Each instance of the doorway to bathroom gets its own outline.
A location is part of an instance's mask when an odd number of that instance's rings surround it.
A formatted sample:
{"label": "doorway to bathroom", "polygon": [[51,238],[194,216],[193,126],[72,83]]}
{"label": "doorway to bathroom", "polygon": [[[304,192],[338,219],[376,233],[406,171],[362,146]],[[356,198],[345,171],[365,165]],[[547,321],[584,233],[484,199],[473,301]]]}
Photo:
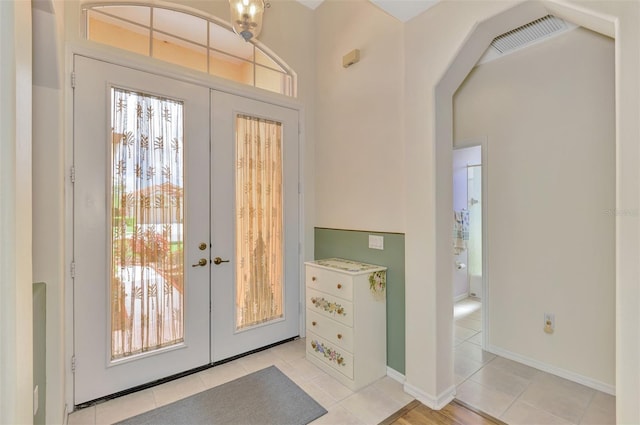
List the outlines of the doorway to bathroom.
{"label": "doorway to bathroom", "polygon": [[483,179],[482,147],[479,141],[458,144],[464,146],[453,150],[453,255],[454,260],[453,269],[454,331],[454,351],[455,355],[454,368],[456,384],[460,383],[482,366],[482,358],[478,358],[474,353],[482,354],[484,314],[487,310],[483,308],[484,293],[483,252]]}

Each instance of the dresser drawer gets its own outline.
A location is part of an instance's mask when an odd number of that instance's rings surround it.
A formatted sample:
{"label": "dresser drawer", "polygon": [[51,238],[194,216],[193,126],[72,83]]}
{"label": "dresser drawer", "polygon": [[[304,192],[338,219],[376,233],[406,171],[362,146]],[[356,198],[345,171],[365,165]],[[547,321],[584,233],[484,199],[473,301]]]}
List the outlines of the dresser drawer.
{"label": "dresser drawer", "polygon": [[307,297],[306,304],[307,309],[314,312],[337,321],[347,326],[353,326],[353,306],[352,302],[324,293],[308,288],[307,287],[306,299]]}
{"label": "dresser drawer", "polygon": [[307,315],[306,324],[306,328],[339,347],[351,352],[353,352],[353,328],[349,327],[311,311],[307,310]]}
{"label": "dresser drawer", "polygon": [[306,274],[306,286],[347,300],[353,300],[353,286],[351,276],[332,271],[311,266],[307,266],[305,276]]}
{"label": "dresser drawer", "polygon": [[306,338],[307,342],[307,353],[319,360],[323,363],[338,371],[350,379],[353,379],[354,362],[352,354],[342,349],[309,331]]}

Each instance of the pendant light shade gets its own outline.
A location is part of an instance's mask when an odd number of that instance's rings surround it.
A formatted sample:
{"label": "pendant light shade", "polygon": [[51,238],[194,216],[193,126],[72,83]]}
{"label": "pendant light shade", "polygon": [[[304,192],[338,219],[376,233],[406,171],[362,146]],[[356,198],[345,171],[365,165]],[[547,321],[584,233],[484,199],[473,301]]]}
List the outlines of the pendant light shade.
{"label": "pendant light shade", "polygon": [[229,0],[230,5],[231,19],[234,31],[239,35],[243,37],[246,42],[258,36],[262,27],[262,20],[265,7],[265,3],[264,0]]}

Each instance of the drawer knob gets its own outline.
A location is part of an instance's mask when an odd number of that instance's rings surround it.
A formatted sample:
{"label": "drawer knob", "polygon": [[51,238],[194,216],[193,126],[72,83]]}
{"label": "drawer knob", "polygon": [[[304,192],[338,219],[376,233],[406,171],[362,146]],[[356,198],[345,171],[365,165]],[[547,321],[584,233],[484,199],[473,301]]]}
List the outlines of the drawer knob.
{"label": "drawer knob", "polygon": [[311,280],[314,282],[318,279],[314,276],[312,276]]}
{"label": "drawer knob", "polygon": [[342,339],[342,334],[337,334],[337,338],[340,339]]}
{"label": "drawer knob", "polygon": [[312,326],[316,326],[317,322],[316,321],[312,321]]}
{"label": "drawer knob", "polygon": [[342,284],[338,283],[337,286],[338,289],[341,289],[342,288]]}

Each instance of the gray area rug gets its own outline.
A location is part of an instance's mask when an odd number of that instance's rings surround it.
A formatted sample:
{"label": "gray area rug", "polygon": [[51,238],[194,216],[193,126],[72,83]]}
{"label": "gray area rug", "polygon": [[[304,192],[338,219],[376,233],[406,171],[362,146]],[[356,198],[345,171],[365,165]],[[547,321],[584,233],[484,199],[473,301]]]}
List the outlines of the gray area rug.
{"label": "gray area rug", "polygon": [[130,418],[117,423],[122,425],[201,424],[278,425],[305,425],[328,412],[285,375],[275,366],[269,367],[189,397]]}

